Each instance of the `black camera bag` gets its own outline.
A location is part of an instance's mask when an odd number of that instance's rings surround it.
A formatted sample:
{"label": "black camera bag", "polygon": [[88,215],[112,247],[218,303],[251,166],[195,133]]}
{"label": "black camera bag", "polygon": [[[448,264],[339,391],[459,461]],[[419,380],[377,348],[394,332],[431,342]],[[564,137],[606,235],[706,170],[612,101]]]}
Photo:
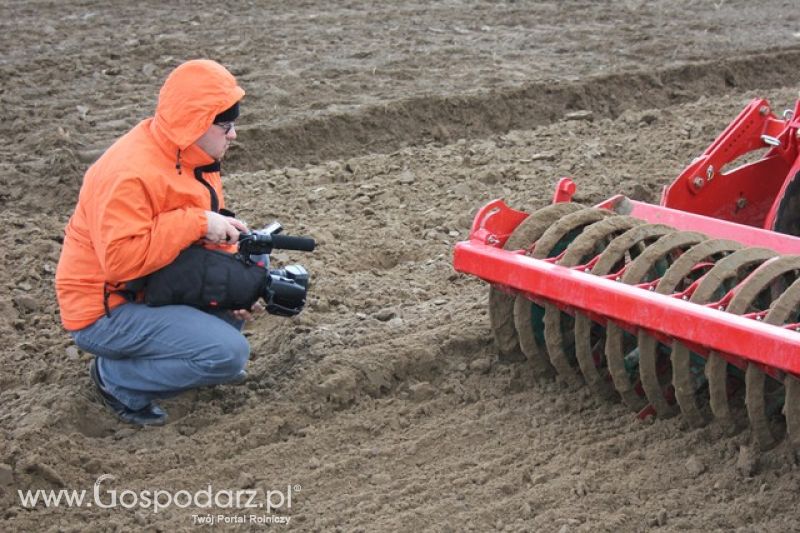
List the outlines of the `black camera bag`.
{"label": "black camera bag", "polygon": [[258,265],[246,263],[237,255],[193,245],[181,252],[173,262],[143,278],[126,284],[126,290],[144,291],[144,302],[151,306],[159,306],[177,304],[187,305],[202,309],[250,309],[255,302],[266,293],[270,278],[266,269]]}

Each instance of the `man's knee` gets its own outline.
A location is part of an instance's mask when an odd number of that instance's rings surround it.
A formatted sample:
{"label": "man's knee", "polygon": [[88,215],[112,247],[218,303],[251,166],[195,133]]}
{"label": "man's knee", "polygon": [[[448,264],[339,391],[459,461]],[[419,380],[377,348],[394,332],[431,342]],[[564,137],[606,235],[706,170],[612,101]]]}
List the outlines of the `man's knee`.
{"label": "man's knee", "polygon": [[250,348],[249,344],[244,336],[240,334],[231,335],[207,347],[204,356],[198,362],[204,367],[206,371],[214,375],[228,377],[232,378],[238,375],[245,367],[249,358],[250,352]]}

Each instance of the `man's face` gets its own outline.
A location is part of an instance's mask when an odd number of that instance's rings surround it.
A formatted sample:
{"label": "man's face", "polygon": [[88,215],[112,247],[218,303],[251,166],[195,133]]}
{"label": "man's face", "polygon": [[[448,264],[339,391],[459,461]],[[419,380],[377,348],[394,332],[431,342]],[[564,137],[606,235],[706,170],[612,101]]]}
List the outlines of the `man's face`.
{"label": "man's face", "polygon": [[230,145],[230,142],[237,138],[233,121],[224,123],[214,123],[208,129],[195,143],[200,148],[208,155],[216,160],[221,160]]}

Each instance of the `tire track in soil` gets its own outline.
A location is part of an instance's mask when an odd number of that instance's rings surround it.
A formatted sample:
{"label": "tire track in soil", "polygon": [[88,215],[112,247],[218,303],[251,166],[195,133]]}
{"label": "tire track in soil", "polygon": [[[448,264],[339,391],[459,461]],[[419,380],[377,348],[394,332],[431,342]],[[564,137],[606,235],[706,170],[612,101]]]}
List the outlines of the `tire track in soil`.
{"label": "tire track in soil", "polygon": [[364,107],[354,112],[305,119],[275,127],[244,125],[239,132],[242,147],[232,160],[236,166],[269,168],[313,164],[330,159],[344,159],[361,155],[390,152],[406,146],[431,142],[449,143],[461,138],[472,139],[555,123],[570,117],[569,112],[590,111],[593,118],[614,118],[624,111],[666,107],[696,100],[701,97],[719,96],[743,91],[787,86],[797,81],[800,70],[800,46],[724,59],[685,64],[677,67],[597,76],[574,82],[537,81],[518,87],[484,91],[471,95],[424,96]]}

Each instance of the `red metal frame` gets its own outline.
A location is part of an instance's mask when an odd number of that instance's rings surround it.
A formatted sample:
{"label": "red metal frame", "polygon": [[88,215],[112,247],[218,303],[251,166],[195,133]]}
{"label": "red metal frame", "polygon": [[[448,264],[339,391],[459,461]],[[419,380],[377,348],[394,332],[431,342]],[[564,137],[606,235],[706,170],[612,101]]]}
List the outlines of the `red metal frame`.
{"label": "red metal frame", "polygon": [[[475,217],[468,241],[456,244],[454,255],[454,269],[480,277],[509,293],[521,293],[532,299],[551,301],[564,310],[579,309],[602,321],[613,320],[630,332],[643,327],[661,340],[679,339],[699,353],[720,352],[733,364],[741,366],[747,361],[756,362],[775,376],[779,370],[800,377],[800,332],[797,324],[781,327],[765,324],[757,319],[759,314],[740,316],[686,301],[675,295],[661,295],[646,289],[651,285],[631,286],[585,272],[586,266],[567,268],[555,264],[555,259],[538,260],[525,255],[524,251],[508,251],[502,249],[510,234],[527,217],[526,213],[512,209],[499,199],[483,207]],[[702,155],[693,161],[663,193],[660,206],[634,201],[621,196],[610,198],[597,206],[655,223],[661,223],[683,230],[699,231],[712,237],[735,240],[747,246],[771,248],[781,254],[800,254],[800,238],[773,232],[777,207],[791,178],[800,173],[800,158],[798,154],[799,100],[791,118],[779,119],[772,113],[766,100],[754,99]],[[571,201],[576,187],[570,178],[562,178],[556,189],[552,202]],[[746,153],[769,146],[762,159],[731,169],[727,169]]]}
{"label": "red metal frame", "polygon": [[800,254],[800,238],[775,232],[757,227],[749,226],[665,207],[627,199],[622,196],[616,196],[597,206],[609,209],[654,223],[661,223],[681,230],[701,232],[713,238],[723,238],[737,241],[749,247],[761,247],[771,249],[782,254]]}
{"label": "red metal frame", "polygon": [[[472,274],[491,283],[526,295],[531,298],[542,298],[625,324],[626,328],[639,327],[682,341],[704,352],[716,350],[800,376],[800,333],[790,329],[769,325],[750,318],[731,314],[711,308],[583,272],[583,267],[568,268],[557,265],[550,261],[531,258],[520,251],[503,250],[502,245],[512,224],[525,218],[524,213],[511,209],[498,199],[483,208],[475,220],[469,241],[457,243],[454,254],[454,266],[457,271]],[[786,240],[781,248],[800,250],[800,238],[773,233],[778,240]],[[710,231],[705,232],[713,234],[713,225],[725,222],[702,217],[713,224]],[[651,206],[657,211],[668,209]]]}

